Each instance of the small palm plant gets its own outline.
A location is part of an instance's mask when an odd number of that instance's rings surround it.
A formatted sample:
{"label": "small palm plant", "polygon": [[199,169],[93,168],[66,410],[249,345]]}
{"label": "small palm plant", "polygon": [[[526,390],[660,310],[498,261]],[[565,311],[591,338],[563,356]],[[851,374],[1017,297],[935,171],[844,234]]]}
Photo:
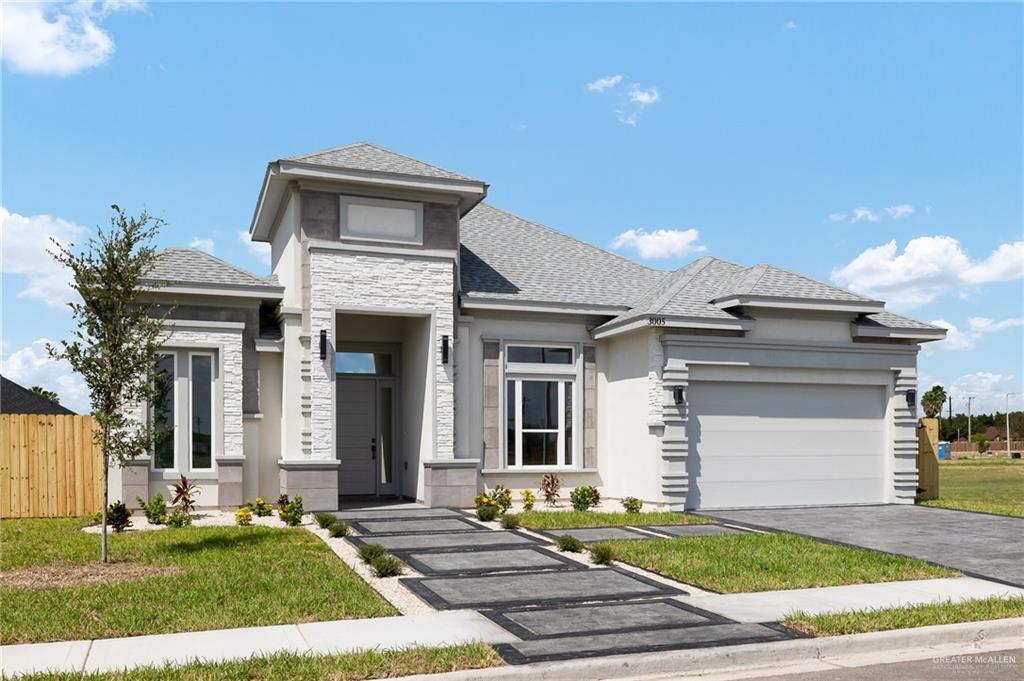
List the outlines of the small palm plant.
{"label": "small palm plant", "polygon": [[196,504],[195,498],[200,494],[197,484],[189,479],[183,474],[178,482],[174,484],[173,489],[174,495],[172,504],[176,506],[186,514],[190,514],[194,511]]}

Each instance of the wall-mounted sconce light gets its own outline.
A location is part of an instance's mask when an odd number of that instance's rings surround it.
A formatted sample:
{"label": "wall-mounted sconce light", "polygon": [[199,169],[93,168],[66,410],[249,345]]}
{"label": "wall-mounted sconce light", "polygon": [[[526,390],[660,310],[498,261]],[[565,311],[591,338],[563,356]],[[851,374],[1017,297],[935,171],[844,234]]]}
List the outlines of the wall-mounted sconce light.
{"label": "wall-mounted sconce light", "polygon": [[908,409],[916,410],[917,390],[908,390],[906,393],[906,400]]}
{"label": "wall-mounted sconce light", "polygon": [[684,390],[682,386],[677,386],[673,388],[673,400],[675,405],[682,405],[684,402]]}
{"label": "wall-mounted sconce light", "polygon": [[442,362],[444,365],[449,363],[449,335],[442,335],[442,342],[441,346]]}
{"label": "wall-mounted sconce light", "polygon": [[327,334],[326,330],[320,330],[319,335],[319,352],[321,360],[326,360],[327,356]]}

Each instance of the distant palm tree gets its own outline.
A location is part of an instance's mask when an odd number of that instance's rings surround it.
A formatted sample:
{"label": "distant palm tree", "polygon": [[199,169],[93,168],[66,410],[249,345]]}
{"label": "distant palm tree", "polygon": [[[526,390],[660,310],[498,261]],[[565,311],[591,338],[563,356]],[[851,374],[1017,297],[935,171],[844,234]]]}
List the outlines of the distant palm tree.
{"label": "distant palm tree", "polygon": [[57,394],[53,391],[45,389],[40,386],[34,386],[30,389],[34,393],[44,397],[56,404],[60,404],[59,398]]}

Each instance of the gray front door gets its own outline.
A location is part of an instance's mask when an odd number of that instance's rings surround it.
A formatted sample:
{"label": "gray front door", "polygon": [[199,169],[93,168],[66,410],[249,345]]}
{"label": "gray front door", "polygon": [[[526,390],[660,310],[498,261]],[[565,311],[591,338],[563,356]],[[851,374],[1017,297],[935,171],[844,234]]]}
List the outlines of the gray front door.
{"label": "gray front door", "polygon": [[397,417],[397,383],[395,379],[337,375],[336,422],[337,454],[339,461],[339,495],[391,495],[397,493],[398,458],[396,449]]}
{"label": "gray front door", "polygon": [[337,424],[336,431],[339,466],[339,495],[377,495],[375,474],[377,425],[376,379],[371,378],[339,377],[337,381]]}

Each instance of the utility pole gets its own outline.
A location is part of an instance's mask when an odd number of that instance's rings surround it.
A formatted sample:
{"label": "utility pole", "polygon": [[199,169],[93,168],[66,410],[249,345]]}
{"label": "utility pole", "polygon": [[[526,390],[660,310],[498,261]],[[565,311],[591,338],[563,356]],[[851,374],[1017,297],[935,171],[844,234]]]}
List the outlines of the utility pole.
{"label": "utility pole", "polygon": [[1005,397],[1006,401],[1005,420],[1006,447],[1007,451],[1007,455],[1009,458],[1011,448],[1010,439],[1009,398],[1012,396],[1018,395],[1020,393],[1006,393]]}
{"label": "utility pole", "polygon": [[972,431],[972,412],[971,407],[974,396],[969,396],[965,398],[967,403],[968,421],[968,428],[967,439],[969,443],[971,441]]}

